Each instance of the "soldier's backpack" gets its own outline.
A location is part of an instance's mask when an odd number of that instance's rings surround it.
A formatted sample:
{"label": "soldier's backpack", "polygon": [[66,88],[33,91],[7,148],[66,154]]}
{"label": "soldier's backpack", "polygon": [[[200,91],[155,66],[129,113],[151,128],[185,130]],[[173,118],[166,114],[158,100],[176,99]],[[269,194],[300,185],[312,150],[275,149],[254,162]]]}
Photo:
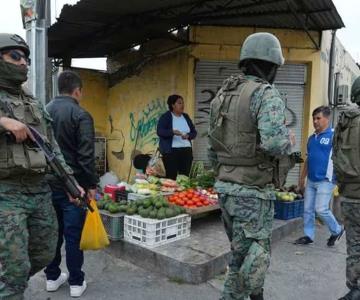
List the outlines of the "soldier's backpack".
{"label": "soldier's backpack", "polygon": [[333,141],[333,153],[332,158],[334,166],[334,170],[339,183],[345,183],[343,182],[353,183],[360,182],[360,110],[357,108],[343,112],[340,116],[335,131]]}

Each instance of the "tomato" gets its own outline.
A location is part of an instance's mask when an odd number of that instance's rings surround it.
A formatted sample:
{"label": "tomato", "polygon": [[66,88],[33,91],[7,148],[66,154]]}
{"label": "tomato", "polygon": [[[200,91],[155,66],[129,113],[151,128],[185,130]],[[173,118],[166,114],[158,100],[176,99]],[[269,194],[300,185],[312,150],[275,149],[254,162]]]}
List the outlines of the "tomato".
{"label": "tomato", "polygon": [[196,202],[196,206],[199,207],[203,206],[203,203],[199,201],[200,202]]}
{"label": "tomato", "polygon": [[189,200],[185,203],[188,203],[186,204],[190,206],[194,205],[194,202],[191,200]]}
{"label": "tomato", "polygon": [[205,200],[204,202],[203,200],[203,205],[207,206],[211,203],[209,201]]}
{"label": "tomato", "polygon": [[183,206],[184,206],[185,202],[182,200],[178,200],[177,203],[178,205]]}

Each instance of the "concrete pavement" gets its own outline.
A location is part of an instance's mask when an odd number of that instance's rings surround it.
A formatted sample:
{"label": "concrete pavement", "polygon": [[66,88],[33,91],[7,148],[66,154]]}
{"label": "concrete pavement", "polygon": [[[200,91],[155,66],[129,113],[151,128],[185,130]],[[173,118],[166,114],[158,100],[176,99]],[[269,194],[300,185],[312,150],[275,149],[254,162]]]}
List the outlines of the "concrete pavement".
{"label": "concrete pavement", "polygon": [[[291,243],[302,234],[301,230],[278,241],[273,246],[271,266],[265,284],[265,300],[335,300],[347,292],[345,284],[345,235],[334,248],[327,248],[326,241],[328,234],[327,229],[319,225],[314,245],[307,246],[296,246]],[[214,300],[219,298],[222,287],[224,276],[219,276],[215,279],[198,285],[192,285],[168,279],[157,273],[147,271],[101,251],[102,252],[87,252],[85,260],[85,270],[89,287],[81,299],[88,300],[98,299],[109,300],[117,299],[132,300],[161,300],[165,299],[186,300]],[[25,300],[55,300],[70,299],[68,285],[63,286],[57,293],[47,293],[44,289],[44,275],[40,272],[31,279],[26,294]]]}

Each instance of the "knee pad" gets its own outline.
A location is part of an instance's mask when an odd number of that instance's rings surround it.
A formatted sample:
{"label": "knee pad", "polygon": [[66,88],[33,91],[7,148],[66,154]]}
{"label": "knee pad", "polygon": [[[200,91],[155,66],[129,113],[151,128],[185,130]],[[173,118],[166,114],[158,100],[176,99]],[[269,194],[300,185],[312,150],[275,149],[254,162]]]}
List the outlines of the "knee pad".
{"label": "knee pad", "polygon": [[251,291],[262,288],[264,284],[265,276],[267,270],[270,264],[270,253],[260,244],[255,240],[250,247],[246,256],[239,271],[239,276],[246,290]]}

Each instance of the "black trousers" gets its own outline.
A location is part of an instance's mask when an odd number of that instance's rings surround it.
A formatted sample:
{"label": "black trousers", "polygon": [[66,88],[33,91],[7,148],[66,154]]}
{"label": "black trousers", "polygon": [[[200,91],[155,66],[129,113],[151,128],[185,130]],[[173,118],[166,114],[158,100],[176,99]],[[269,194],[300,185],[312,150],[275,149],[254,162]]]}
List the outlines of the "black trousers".
{"label": "black trousers", "polygon": [[166,177],[175,180],[178,174],[189,176],[193,158],[192,151],[192,147],[187,147],[185,148],[172,148],[172,153],[163,154],[163,160],[166,172]]}

